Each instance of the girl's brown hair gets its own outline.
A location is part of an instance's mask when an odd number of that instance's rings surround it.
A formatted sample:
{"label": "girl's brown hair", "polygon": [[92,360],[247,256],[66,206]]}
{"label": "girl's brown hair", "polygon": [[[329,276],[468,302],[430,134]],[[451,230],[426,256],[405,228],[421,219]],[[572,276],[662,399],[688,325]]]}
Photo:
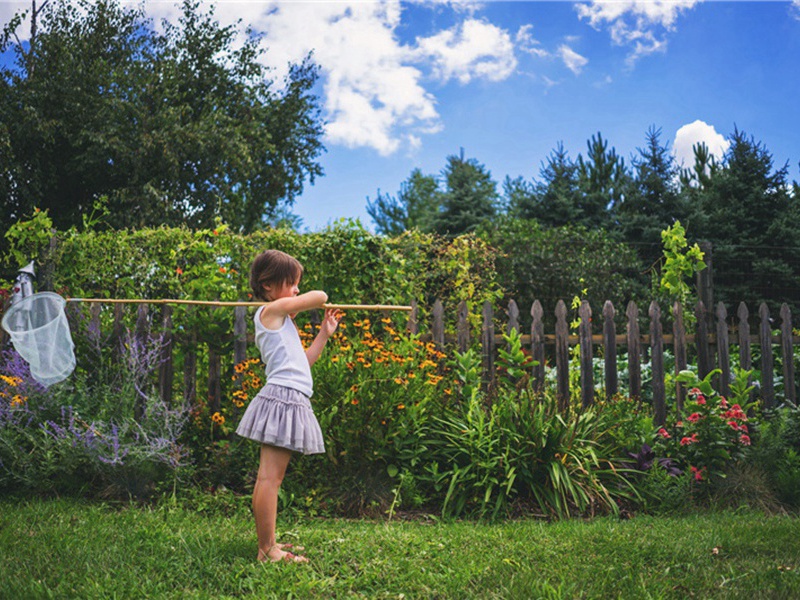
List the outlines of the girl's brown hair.
{"label": "girl's brown hair", "polygon": [[267,301],[265,285],[272,285],[293,284],[301,279],[303,272],[303,266],[297,259],[279,250],[270,249],[260,253],[253,261],[250,271],[250,284],[254,298]]}

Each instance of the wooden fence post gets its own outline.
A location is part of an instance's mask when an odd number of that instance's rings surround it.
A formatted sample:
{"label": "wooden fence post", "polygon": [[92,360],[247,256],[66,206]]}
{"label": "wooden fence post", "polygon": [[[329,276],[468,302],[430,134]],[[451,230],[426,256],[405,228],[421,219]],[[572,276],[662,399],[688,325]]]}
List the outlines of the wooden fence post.
{"label": "wooden fence post", "polygon": [[592,312],[588,301],[584,300],[579,308],[580,323],[579,328],[580,360],[580,371],[582,406],[585,408],[591,406],[594,402],[593,361],[593,347],[591,321]]}
{"label": "wooden fence post", "polygon": [[641,404],[641,360],[640,333],[638,319],[638,306],[631,300],[626,308],[627,326],[628,368],[629,376],[629,389],[630,397]]}
{"label": "wooden fence post", "polygon": [[234,340],[233,344],[234,358],[234,364],[237,365],[245,361],[247,354],[247,316],[246,307],[242,306],[237,306],[234,310]]}
{"label": "wooden fence post", "polygon": [[408,332],[412,335],[417,335],[419,332],[419,323],[418,304],[416,300],[412,300],[411,307],[412,305],[412,310],[410,311],[409,316],[407,327]]}
{"label": "wooden fence post", "polygon": [[495,376],[494,369],[495,335],[493,319],[493,308],[491,302],[487,300],[484,304],[482,313],[483,317],[482,336],[482,348],[484,376],[485,381],[490,385],[494,382]]}
{"label": "wooden fence post", "polygon": [[466,300],[462,300],[458,305],[457,318],[457,345],[460,353],[465,353],[469,347],[469,314]]}
{"label": "wooden fence post", "polygon": [[122,354],[122,346],[124,342],[124,335],[125,327],[123,322],[124,314],[124,304],[115,304],[113,312],[114,316],[113,327],[110,342],[112,349],[112,355],[117,363],[121,360]]}
{"label": "wooden fence post", "polygon": [[563,413],[568,409],[570,401],[569,378],[569,360],[568,327],[566,320],[567,309],[563,300],[559,300],[555,309],[556,320],[555,331],[556,341],[557,398],[559,408]]}
{"label": "wooden fence post", "polygon": [[174,338],[172,318],[173,307],[165,304],[162,308],[162,344],[160,352],[160,360],[158,376],[158,381],[159,395],[162,401],[169,407],[172,403],[172,398],[174,374],[173,355]]}
{"label": "wooden fence post", "polygon": [[772,408],[775,403],[775,398],[773,372],[774,363],[773,356],[772,340],[769,309],[766,304],[762,303],[759,308],[760,323],[759,334],[759,338],[761,349],[761,395],[764,400],[764,404],[766,408]]}
{"label": "wooden fence post", "polygon": [[[149,336],[148,307],[144,303],[138,306],[136,326],[135,328],[134,339],[130,342],[139,346],[139,348],[144,348],[148,342]],[[145,399],[142,395],[137,395],[134,410],[134,419],[140,422],[145,413],[146,406]]]}
{"label": "wooden fence post", "polygon": [[539,300],[535,300],[531,307],[532,324],[531,325],[531,353],[534,363],[532,369],[533,387],[535,391],[540,392],[544,391],[545,377],[545,341],[543,319],[543,309]]}
{"label": "wooden fence post", "polygon": [[718,366],[720,370],[718,389],[721,395],[727,398],[730,394],[730,378],[731,372],[729,354],[729,333],[727,321],[727,311],[723,303],[719,302],[716,312],[717,322],[717,346]]}
{"label": "wooden fence post", "polygon": [[508,307],[508,321],[506,331],[507,334],[510,335],[512,331],[520,332],[519,318],[520,312],[517,303],[512,299],[510,299]]}
{"label": "wooden fence post", "polygon": [[664,382],[663,343],[660,307],[656,301],[652,301],[649,310],[649,314],[651,321],[650,325],[653,405],[654,414],[653,421],[655,426],[663,426],[666,421],[665,386]]}
{"label": "wooden fence post", "polygon": [[[675,374],[677,375],[687,368],[687,348],[685,327],[683,319],[683,308],[680,302],[675,301],[672,308],[673,320],[673,346],[675,361]],[[676,409],[679,415],[682,412],[686,393],[685,384],[676,381]]]}
{"label": "wooden fence post", "polygon": [[785,400],[793,405],[797,404],[796,393],[794,383],[795,379],[793,347],[791,310],[787,304],[783,303],[780,310],[781,322],[781,338],[784,388]]}
{"label": "wooden fence post", "polygon": [[738,324],[739,357],[741,369],[750,370],[752,365],[750,332],[749,317],[749,312],[744,302],[741,302],[737,310]]}
{"label": "wooden fence post", "polygon": [[[183,393],[185,405],[192,407],[196,406],[197,398],[197,331],[195,326],[192,326],[185,342],[183,372],[183,378],[184,388]],[[186,314],[188,315],[193,311],[193,307],[189,307]]]}
{"label": "wooden fence post", "polygon": [[603,333],[604,357],[604,367],[606,398],[610,399],[618,393],[618,386],[617,356],[615,316],[615,309],[611,301],[607,300],[604,304],[603,311],[604,320]]}
{"label": "wooden fence post", "polygon": [[432,331],[432,340],[436,345],[438,350],[442,352],[444,345],[444,309],[441,301],[437,299],[434,304],[432,312],[432,319],[433,319],[431,331]]}
{"label": "wooden fence post", "polygon": [[706,319],[706,310],[703,302],[699,301],[696,306],[695,310],[696,324],[696,333],[695,337],[698,365],[698,374],[700,379],[704,379],[711,371],[713,362],[711,356],[709,339],[708,334],[708,325]]}

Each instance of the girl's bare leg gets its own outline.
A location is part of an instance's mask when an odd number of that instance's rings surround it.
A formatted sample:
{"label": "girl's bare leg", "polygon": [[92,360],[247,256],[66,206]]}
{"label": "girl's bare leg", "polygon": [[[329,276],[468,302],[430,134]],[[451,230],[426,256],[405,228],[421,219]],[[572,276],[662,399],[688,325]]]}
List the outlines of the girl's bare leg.
{"label": "girl's bare leg", "polygon": [[259,552],[259,560],[278,560],[286,554],[276,545],[276,528],[278,493],[291,457],[292,452],[286,449],[262,444],[261,448],[259,468],[256,482],[254,487],[252,503],[255,518]]}

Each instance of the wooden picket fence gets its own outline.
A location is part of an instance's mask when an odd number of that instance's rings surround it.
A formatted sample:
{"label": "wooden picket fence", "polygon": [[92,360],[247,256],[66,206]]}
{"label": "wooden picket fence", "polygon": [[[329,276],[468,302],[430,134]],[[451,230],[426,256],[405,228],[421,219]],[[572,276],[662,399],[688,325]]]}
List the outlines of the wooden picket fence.
{"label": "wooden picket fence", "polygon": [[[744,303],[739,304],[735,319],[730,319],[724,304],[719,303],[714,313],[707,311],[702,301],[695,306],[696,331],[689,335],[683,322],[683,309],[677,301],[672,308],[672,334],[663,332],[661,306],[653,301],[648,308],[649,327],[645,334],[640,329],[640,311],[635,302],[629,302],[625,310],[626,326],[624,333],[617,333],[616,309],[609,300],[603,304],[601,333],[595,333],[590,305],[585,300],[578,310],[579,324],[577,334],[571,336],[567,319],[568,309],[561,299],[555,309],[555,333],[545,335],[543,322],[544,310],[539,300],[533,302],[530,312],[532,318],[530,333],[521,335],[522,343],[529,348],[534,362],[531,374],[534,389],[542,390],[545,383],[545,368],[548,358],[547,346],[553,346],[556,371],[556,392],[562,410],[566,410],[570,400],[569,371],[571,346],[580,345],[580,385],[582,406],[588,406],[594,403],[595,388],[593,362],[595,345],[601,345],[604,362],[604,385],[606,397],[612,397],[619,392],[618,367],[618,346],[626,346],[628,361],[628,393],[633,398],[641,400],[642,392],[641,364],[647,354],[651,363],[653,419],[658,424],[664,424],[666,417],[664,347],[672,345],[676,372],[686,369],[691,347],[701,379],[717,368],[722,372],[714,379],[721,394],[729,395],[731,376],[730,346],[738,346],[740,368],[748,370],[755,366],[760,370],[760,396],[767,407],[776,406],[774,363],[775,345],[780,347],[784,393],[783,401],[797,405],[797,396],[794,363],[794,345],[800,342],[800,337],[793,335],[791,311],[785,303],[780,308],[780,325],[777,335],[773,333],[770,312],[766,304],[759,305],[757,333],[751,335],[750,312]],[[450,341],[463,353],[470,345],[467,305],[464,301],[458,307],[455,340],[446,338],[444,308],[438,300],[432,310],[431,336],[434,342],[443,346]],[[481,345],[485,380],[491,381],[495,375],[494,363],[497,345],[504,339],[495,330],[495,313],[491,303],[485,302],[482,313]],[[513,329],[520,333],[520,312],[516,301],[510,300],[507,310],[506,334]],[[686,391],[678,384],[676,402],[678,411],[682,409]],[[420,330],[413,311],[408,328],[415,333]],[[753,346],[760,346],[760,364],[753,365]]]}
{"label": "wooden picket fence", "polygon": [[[640,309],[633,301],[626,306],[624,331],[618,331],[616,309],[610,301],[603,303],[602,326],[598,325],[588,302],[583,302],[578,311],[579,325],[576,333],[570,333],[567,305],[560,300],[555,308],[555,331],[545,334],[543,321],[544,309],[537,299],[530,308],[531,324],[530,333],[521,331],[519,307],[513,299],[499,316],[490,302],[483,305],[480,344],[483,361],[484,380],[490,385],[494,377],[497,346],[503,343],[503,334],[495,330],[505,311],[505,333],[516,329],[534,361],[530,375],[534,388],[541,390],[545,384],[545,364],[554,364],[556,371],[556,392],[561,406],[565,411],[571,400],[569,382],[570,348],[580,345],[580,401],[585,406],[591,405],[596,397],[592,358],[602,352],[604,367],[603,383],[606,396],[611,397],[619,392],[618,350],[624,346],[628,357],[628,395],[642,400],[642,360],[649,360],[651,367],[650,400],[655,423],[663,423],[666,415],[664,348],[672,346],[676,372],[685,369],[691,356],[702,378],[717,367],[722,371],[716,382],[721,394],[727,395],[731,372],[730,347],[738,347],[739,363],[744,370],[755,366],[760,372],[760,396],[768,408],[782,401],[797,404],[796,380],[793,352],[800,339],[793,334],[791,313],[787,304],[780,307],[780,327],[774,332],[770,312],[765,303],[759,306],[757,318],[752,320],[746,304],[739,304],[735,317],[731,318],[723,304],[719,303],[712,315],[700,301],[694,309],[696,328],[692,333],[686,331],[681,306],[676,303],[671,310],[672,331],[665,333],[662,326],[664,319],[659,304],[652,302],[645,317],[640,318]],[[161,305],[160,311],[150,311],[146,304],[138,304],[133,335],[143,341],[154,335],[161,335],[161,356],[158,368],[158,390],[162,399],[171,404],[175,387],[174,357],[179,344],[183,357],[180,389],[186,402],[195,405],[199,393],[205,392],[209,409],[214,412],[220,407],[224,376],[229,376],[233,365],[246,360],[248,343],[252,343],[247,309],[242,306],[233,307],[232,329],[216,341],[232,347],[232,356],[223,356],[215,349],[221,345],[206,342],[208,373],[205,387],[198,379],[199,338],[196,331],[173,326],[171,305]],[[418,306],[409,313],[407,330],[432,341],[442,348],[464,351],[471,346],[469,316],[465,301],[458,306],[454,327],[446,327],[446,317],[442,302],[436,301],[431,309],[429,327],[420,327]],[[126,329],[125,304],[113,304],[113,325],[107,343],[118,349]],[[782,360],[783,397],[776,397],[774,370],[776,347]],[[90,305],[88,329],[99,330],[102,305]],[[678,386],[676,408],[681,409],[686,392]],[[759,364],[753,365],[753,346],[760,347]],[[143,405],[137,408],[137,417],[145,410]],[[751,322],[757,322],[756,331],[751,331]],[[318,322],[319,315],[312,315],[312,323]]]}

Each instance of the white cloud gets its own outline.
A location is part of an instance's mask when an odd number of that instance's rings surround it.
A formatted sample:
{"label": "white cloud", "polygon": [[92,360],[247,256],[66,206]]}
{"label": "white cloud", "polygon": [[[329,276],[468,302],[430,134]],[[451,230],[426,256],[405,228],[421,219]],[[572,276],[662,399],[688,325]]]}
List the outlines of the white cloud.
{"label": "white cloud", "polygon": [[794,17],[798,20],[800,20],[800,0],[793,0],[792,3],[790,10]]}
{"label": "white cloud", "polygon": [[722,158],[730,145],[729,141],[722,135],[718,133],[714,127],[700,120],[695,120],[694,122],[684,125],[677,130],[673,145],[673,153],[678,164],[690,169],[694,164],[694,156],[693,145],[701,143],[705,143],[710,153],[718,160]]}
{"label": "white cloud", "polygon": [[592,0],[587,3],[575,4],[579,17],[588,20],[591,26],[599,30],[606,25],[614,43],[618,45],[626,45],[632,48],[627,61],[631,64],[641,57],[656,52],[666,50],[666,41],[665,32],[672,31],[679,15],[704,0]]}
{"label": "white cloud", "polygon": [[548,57],[550,54],[549,52],[540,47],[540,42],[533,37],[532,33],[533,25],[527,24],[520,27],[520,28],[515,36],[515,43],[520,51],[542,58]]}
{"label": "white cloud", "polygon": [[561,58],[566,66],[576,75],[580,74],[584,66],[588,63],[588,59],[587,59],[573,50],[568,46],[564,44],[559,47],[558,54]]}
{"label": "white cloud", "polygon": [[474,77],[497,81],[505,79],[513,73],[517,64],[514,54],[514,45],[508,32],[483,21],[470,18],[452,28],[426,38],[417,38],[417,47],[414,53],[419,57],[431,60],[434,74],[444,82],[454,78],[463,84],[469,83]]}

